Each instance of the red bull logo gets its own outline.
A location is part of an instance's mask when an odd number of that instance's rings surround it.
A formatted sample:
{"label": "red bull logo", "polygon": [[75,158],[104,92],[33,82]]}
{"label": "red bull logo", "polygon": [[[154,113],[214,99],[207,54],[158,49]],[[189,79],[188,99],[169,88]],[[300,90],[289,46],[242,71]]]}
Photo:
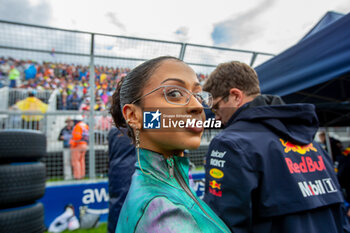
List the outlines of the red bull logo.
{"label": "red bull logo", "polygon": [[307,145],[300,145],[292,144],[291,142],[280,139],[281,142],[284,147],[285,147],[284,152],[287,153],[291,151],[298,153],[303,155],[304,153],[312,151],[317,152],[317,150],[313,145],[312,143],[311,143]]}
{"label": "red bull logo", "polygon": [[321,171],[327,170],[326,169],[322,156],[318,156],[318,161],[314,161],[311,157],[305,156],[307,157],[302,156],[301,158],[301,162],[300,163],[294,162],[289,158],[285,158],[286,163],[291,174],[296,173],[305,173]]}
{"label": "red bull logo", "polygon": [[222,197],[222,191],[218,191],[209,187],[209,191],[212,195],[220,197]]}
{"label": "red bull logo", "polygon": [[213,188],[214,190],[216,188],[220,190],[221,188],[221,184],[216,182],[214,179],[213,181],[211,181],[209,182],[209,186]]}
{"label": "red bull logo", "polygon": [[350,153],[350,147],[347,148],[342,152],[344,156],[348,156]]}

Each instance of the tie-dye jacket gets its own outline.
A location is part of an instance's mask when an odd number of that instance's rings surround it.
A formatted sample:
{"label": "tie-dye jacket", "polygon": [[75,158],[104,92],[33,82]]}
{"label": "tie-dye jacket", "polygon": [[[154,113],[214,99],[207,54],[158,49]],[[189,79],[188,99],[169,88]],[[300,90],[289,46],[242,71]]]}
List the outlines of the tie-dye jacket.
{"label": "tie-dye jacket", "polygon": [[[163,232],[175,233],[182,232],[188,232],[193,233],[197,232],[218,233],[230,231],[223,222],[203,201],[198,198],[193,190],[189,188],[188,177],[189,163],[188,158],[174,156],[173,159],[166,159],[161,155],[152,151],[140,149],[140,158],[136,165],[136,170],[133,176],[130,189],[118,220],[116,231],[117,233],[146,232],[154,233]],[[188,185],[185,188],[184,184]]]}

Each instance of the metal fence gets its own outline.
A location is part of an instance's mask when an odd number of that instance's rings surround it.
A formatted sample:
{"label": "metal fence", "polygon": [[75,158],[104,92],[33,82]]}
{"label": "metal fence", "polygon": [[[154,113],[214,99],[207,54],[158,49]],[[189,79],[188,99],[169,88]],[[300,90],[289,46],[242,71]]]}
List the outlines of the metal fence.
{"label": "metal fence", "polygon": [[[9,129],[29,129],[38,130],[44,133],[47,139],[47,156],[42,160],[46,164],[47,172],[47,179],[50,181],[54,181],[66,179],[73,179],[73,177],[64,177],[64,151],[63,142],[58,139],[61,129],[66,125],[65,121],[68,117],[73,120],[78,119],[82,116],[84,121],[88,121],[88,115],[85,115],[76,111],[62,111],[48,112],[44,114],[35,112],[21,112],[13,110],[15,111],[0,111],[0,130]],[[88,150],[85,157],[86,171],[86,177],[96,178],[103,178],[107,177],[108,169],[108,134],[112,126],[112,120],[106,112],[95,112],[93,119],[94,119],[94,127],[93,131],[94,139],[94,160],[90,160],[91,155],[90,150]],[[189,157],[193,165],[195,165],[197,169],[203,168],[204,157],[210,141],[214,137],[218,131],[216,130],[208,130],[203,134],[201,145],[198,150],[189,150]],[[42,117],[42,119],[38,120],[38,116]],[[94,173],[92,177],[90,170]]]}
{"label": "metal fence", "polygon": [[[185,43],[95,33],[54,28],[10,22],[0,20],[0,57],[10,57],[22,60],[31,60],[40,63],[47,62],[89,66],[90,72],[90,85],[89,94],[91,98],[90,106],[94,106],[95,100],[95,67],[104,67],[133,68],[144,61],[156,57],[166,55],[177,57],[187,63],[199,74],[209,74],[219,63],[231,60],[238,60],[246,63],[254,67],[271,58],[273,54]],[[57,91],[38,91],[37,96],[49,105],[49,110],[39,122],[23,122],[23,112],[7,111],[18,100],[25,98],[28,94],[28,90],[16,90],[3,87],[0,91],[0,129],[15,128],[33,128],[43,132],[47,135],[48,155],[44,160],[47,165],[48,180],[63,179],[63,150],[62,143],[57,140],[59,131],[64,125],[64,120],[69,116],[74,119],[80,112],[57,111]],[[92,107],[90,112],[86,113],[90,127],[90,135],[89,148],[86,161],[88,178],[106,177],[108,167],[107,148],[106,140],[107,130],[97,130],[98,122],[103,113],[95,112]],[[208,146],[208,142],[216,132],[208,130],[203,137],[202,144],[199,150],[190,151],[190,160],[198,167],[203,167],[203,158]],[[5,80],[1,80],[1,71],[0,73],[0,85],[7,84]],[[21,74],[25,70],[22,66]]]}
{"label": "metal fence", "polygon": [[[63,150],[64,152],[63,142],[59,140],[59,135],[62,128],[66,125],[65,121],[68,117],[77,122],[81,115],[86,121],[88,116],[76,111],[64,111],[48,112],[44,114],[40,113],[13,111],[0,111],[0,130],[7,129],[29,129],[38,130],[44,133],[47,139],[47,155],[43,160],[47,168],[47,176],[48,180],[55,180],[63,179]],[[95,158],[93,162],[94,172],[93,177],[106,177],[108,169],[108,143],[107,136],[109,131],[112,126],[112,122],[109,116],[103,112],[96,112],[93,117],[95,125],[93,130],[94,134],[94,139]],[[86,171],[87,177],[90,177],[90,160],[89,149],[86,155]]]}
{"label": "metal fence", "polygon": [[130,37],[87,32],[61,29],[4,21],[0,20],[0,56],[9,56],[20,59],[26,59],[38,61],[45,61],[59,63],[90,65],[92,56],[95,62],[91,65],[96,65],[132,68],[144,61],[158,56],[167,55],[174,56],[179,58],[192,66],[197,73],[207,73],[213,70],[219,63],[231,60],[238,60],[246,63],[254,67],[269,59],[275,55],[268,53],[209,46],[160,40]]}

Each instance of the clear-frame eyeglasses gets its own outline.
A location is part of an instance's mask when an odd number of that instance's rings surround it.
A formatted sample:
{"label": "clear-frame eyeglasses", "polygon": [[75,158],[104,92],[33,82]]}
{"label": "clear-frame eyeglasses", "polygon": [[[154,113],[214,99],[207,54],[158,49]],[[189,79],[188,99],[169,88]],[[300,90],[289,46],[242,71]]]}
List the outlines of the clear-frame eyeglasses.
{"label": "clear-frame eyeglasses", "polygon": [[190,97],[193,95],[196,99],[203,107],[204,108],[211,108],[213,103],[213,99],[212,95],[208,92],[203,91],[194,93],[190,91],[183,87],[175,85],[163,85],[154,89],[148,93],[142,96],[131,102],[131,104],[134,104],[141,99],[155,92],[160,89],[163,89],[163,93],[165,98],[168,103],[176,105],[181,105],[183,106],[188,104],[190,100]]}

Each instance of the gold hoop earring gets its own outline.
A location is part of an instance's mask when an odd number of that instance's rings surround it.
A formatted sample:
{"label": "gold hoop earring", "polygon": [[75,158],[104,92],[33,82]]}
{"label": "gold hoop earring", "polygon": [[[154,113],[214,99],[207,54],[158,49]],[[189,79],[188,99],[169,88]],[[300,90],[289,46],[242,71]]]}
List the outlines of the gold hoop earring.
{"label": "gold hoop earring", "polygon": [[135,131],[135,140],[137,155],[140,168],[143,174],[144,173],[146,175],[150,175],[150,173],[146,172],[142,169],[142,165],[141,165],[139,152],[140,140],[139,135],[140,131],[141,130],[137,129]]}

